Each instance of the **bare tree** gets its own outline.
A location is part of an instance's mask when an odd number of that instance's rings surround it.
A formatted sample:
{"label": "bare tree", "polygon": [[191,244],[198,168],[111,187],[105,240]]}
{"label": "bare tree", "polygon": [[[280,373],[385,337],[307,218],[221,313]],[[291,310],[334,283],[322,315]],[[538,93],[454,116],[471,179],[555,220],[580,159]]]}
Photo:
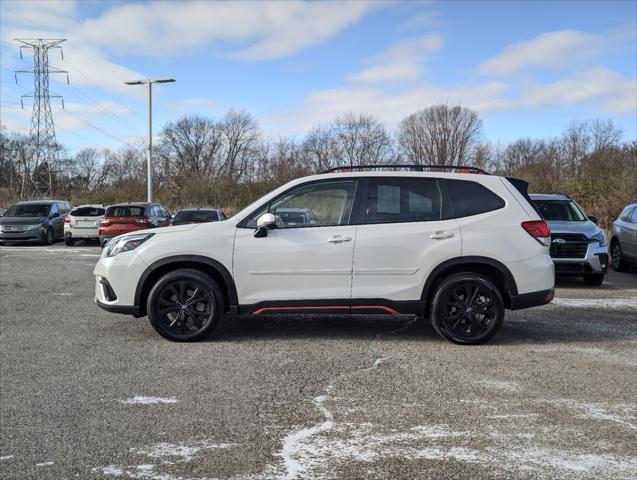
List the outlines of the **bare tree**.
{"label": "bare tree", "polygon": [[437,105],[425,109],[408,116],[400,122],[398,132],[398,142],[401,152],[411,163],[422,164],[447,164],[456,165],[468,162],[473,157],[474,151],[481,137],[482,123],[477,113],[469,109],[458,106]]}
{"label": "bare tree", "polygon": [[393,154],[392,141],[383,124],[371,116],[362,114],[357,116],[353,114],[338,118],[332,126],[333,136],[336,143],[336,150],[339,156],[339,165],[351,166],[365,164],[373,165],[390,162]]}

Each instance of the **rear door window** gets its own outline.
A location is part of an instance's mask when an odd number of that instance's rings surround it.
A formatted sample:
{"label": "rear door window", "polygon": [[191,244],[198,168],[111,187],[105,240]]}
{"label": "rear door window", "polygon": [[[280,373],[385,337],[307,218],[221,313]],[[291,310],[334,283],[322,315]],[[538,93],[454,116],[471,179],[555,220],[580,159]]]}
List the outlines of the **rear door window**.
{"label": "rear door window", "polygon": [[470,216],[497,210],[505,206],[504,200],[487,188],[477,182],[461,180],[444,179],[444,183],[449,198],[454,218],[458,218]]}
{"label": "rear door window", "polygon": [[371,178],[369,182],[367,204],[365,215],[365,223],[371,224],[433,221],[441,219],[441,194],[436,180],[428,178],[411,179],[397,178]]}

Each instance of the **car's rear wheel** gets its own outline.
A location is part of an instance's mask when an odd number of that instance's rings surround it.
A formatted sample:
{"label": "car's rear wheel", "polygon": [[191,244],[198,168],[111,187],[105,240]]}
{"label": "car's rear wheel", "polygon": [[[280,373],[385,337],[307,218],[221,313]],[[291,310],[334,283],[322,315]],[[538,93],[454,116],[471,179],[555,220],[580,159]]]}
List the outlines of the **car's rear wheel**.
{"label": "car's rear wheel", "polygon": [[147,311],[151,324],[160,335],[172,341],[196,341],[204,338],[212,332],[218,323],[223,313],[223,296],[216,282],[206,274],[194,269],[180,269],[168,273],[159,279],[152,288],[147,299]]}
{"label": "car's rear wheel", "polygon": [[611,250],[611,263],[615,271],[619,272],[623,272],[627,271],[629,267],[628,263],[624,260],[623,253],[621,247],[620,242],[616,240],[613,244]]}
{"label": "car's rear wheel", "polygon": [[603,274],[595,274],[591,275],[587,275],[583,277],[584,282],[588,285],[594,286],[598,286],[602,285],[605,275]]}
{"label": "car's rear wheel", "polygon": [[74,246],[75,242],[75,240],[70,237],[65,237],[65,242],[66,246]]}
{"label": "car's rear wheel", "polygon": [[475,273],[467,272],[452,275],[444,279],[439,285],[434,293],[432,305],[432,324],[437,333],[443,337],[455,343],[462,344],[479,344],[488,340],[496,334],[502,324],[504,316],[504,302],[498,287],[487,277]]}

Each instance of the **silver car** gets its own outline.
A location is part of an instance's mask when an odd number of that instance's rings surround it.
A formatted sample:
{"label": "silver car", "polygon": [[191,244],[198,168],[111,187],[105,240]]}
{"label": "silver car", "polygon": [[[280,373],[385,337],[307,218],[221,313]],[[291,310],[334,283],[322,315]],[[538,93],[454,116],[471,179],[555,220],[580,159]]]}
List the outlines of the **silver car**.
{"label": "silver car", "polygon": [[628,270],[631,264],[637,265],[637,198],[625,207],[615,222],[613,223],[610,235],[610,244],[612,261],[612,265],[615,270],[620,272]]}
{"label": "silver car", "polygon": [[587,285],[601,285],[607,272],[608,260],[608,248],[604,232],[597,224],[597,218],[586,214],[581,206],[565,193],[553,193],[549,194],[532,194],[530,197],[541,215],[548,222],[551,235],[551,243],[550,252],[555,266],[556,276],[581,276]]}

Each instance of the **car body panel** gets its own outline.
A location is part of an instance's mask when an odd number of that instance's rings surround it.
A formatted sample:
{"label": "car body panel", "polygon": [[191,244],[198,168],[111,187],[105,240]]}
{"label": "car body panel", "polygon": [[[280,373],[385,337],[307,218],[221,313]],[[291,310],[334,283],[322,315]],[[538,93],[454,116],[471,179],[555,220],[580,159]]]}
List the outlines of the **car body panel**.
{"label": "car body panel", "polygon": [[637,203],[627,205],[612,225],[610,237],[611,243],[619,241],[624,259],[632,263],[637,263]]}
{"label": "car body panel", "polygon": [[[108,259],[103,256],[94,274],[107,278],[116,292],[126,290],[111,311],[143,310],[143,305],[134,305],[134,292],[139,290],[142,271],[154,264],[169,262],[170,258],[199,257],[210,259],[231,272],[238,298],[237,308],[271,302],[282,306],[287,300],[298,308],[305,301],[312,305],[336,306],[341,309],[353,308],[349,304],[367,299],[396,304],[422,305],[423,287],[433,269],[447,260],[471,259],[481,255],[515,277],[515,295],[534,295],[550,301],[554,278],[549,250],[521,227],[521,222],[541,219],[531,206],[524,207],[525,198],[516,196],[499,177],[426,172],[366,172],[323,174],[297,179],[274,190],[226,221],[154,229],[155,235],[132,252],[127,252]],[[267,236],[255,237],[255,228],[246,228],[247,218],[252,218],[274,199],[301,185],[324,181],[387,177],[463,179],[478,182],[504,199],[504,208],[465,218],[428,221],[409,221],[397,224],[364,224],[356,213],[362,198],[358,189],[349,224],[297,226],[267,230]],[[128,270],[114,267],[122,255],[129,256],[121,261],[127,264]],[[438,240],[430,237],[440,232],[453,233],[448,238]],[[368,308],[366,303],[356,303],[357,308]],[[268,308],[255,308],[247,311],[262,312]],[[335,237],[349,241],[331,242]]]}

